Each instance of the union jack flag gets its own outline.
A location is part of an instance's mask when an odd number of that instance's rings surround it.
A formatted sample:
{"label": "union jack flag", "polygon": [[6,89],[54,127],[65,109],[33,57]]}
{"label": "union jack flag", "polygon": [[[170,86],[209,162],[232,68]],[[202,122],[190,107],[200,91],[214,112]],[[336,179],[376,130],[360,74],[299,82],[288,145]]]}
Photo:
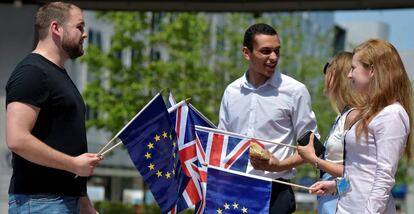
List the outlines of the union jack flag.
{"label": "union jack flag", "polygon": [[249,160],[249,147],[252,142],[255,142],[263,147],[263,145],[256,140],[252,139],[242,138],[216,132],[212,131],[198,130],[196,132],[201,145],[201,153],[206,154],[204,159],[206,164],[210,166],[214,166],[246,173]]}
{"label": "union jack flag", "polygon": [[[216,128],[212,123],[199,112],[196,108],[191,105],[184,104],[176,109],[176,111],[170,114],[172,121],[175,121],[175,127],[179,152],[179,157],[184,174],[190,178],[183,193],[179,198],[175,207],[169,212],[174,214],[190,207],[195,207],[195,213],[203,213],[205,208],[206,199],[207,171],[208,166],[215,166],[242,172],[246,172],[249,159],[249,147],[252,142],[256,142],[263,147],[263,145],[257,141],[218,133],[200,130],[196,130],[195,125],[211,128]],[[175,102],[170,93],[169,104],[174,106]]]}
{"label": "union jack flag", "polygon": [[193,106],[185,104],[181,106],[173,113],[170,116],[175,123],[175,128],[177,137],[180,161],[185,175],[191,178],[190,179],[182,195],[178,200],[177,205],[169,213],[174,213],[179,212],[187,208],[195,206],[195,213],[202,213],[204,209],[206,182],[206,168],[201,165],[205,162],[205,155],[201,146],[200,142],[197,138],[195,129],[195,125],[199,125],[201,126],[215,128],[215,126],[196,110]]}
{"label": "union jack flag", "polygon": [[246,173],[249,157],[249,145],[253,142],[263,145],[257,141],[208,131],[196,130],[194,125],[206,126],[206,123],[202,122],[201,118],[197,116],[192,108],[184,105],[176,110],[176,129],[179,151],[179,156],[184,173],[191,178],[185,190],[179,199],[177,204],[171,212],[172,213],[179,212],[187,208],[195,206],[195,213],[203,213],[205,208],[206,191],[207,181],[207,166],[214,166]]}

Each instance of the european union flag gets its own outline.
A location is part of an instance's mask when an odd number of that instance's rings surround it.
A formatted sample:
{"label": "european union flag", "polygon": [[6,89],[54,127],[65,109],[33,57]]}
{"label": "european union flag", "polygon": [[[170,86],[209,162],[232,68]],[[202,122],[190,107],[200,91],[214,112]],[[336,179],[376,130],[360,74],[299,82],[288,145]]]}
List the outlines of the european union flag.
{"label": "european union flag", "polygon": [[182,175],[179,161],[177,153],[178,147],[176,142],[175,131],[170,120],[165,104],[159,93],[122,131],[118,137],[126,147],[131,159],[149,187],[161,209],[165,213],[169,211],[175,205],[180,194],[181,184],[179,175]]}
{"label": "european union flag", "polygon": [[272,181],[268,179],[228,170],[223,170],[219,168],[209,166],[207,176],[207,184],[206,203],[205,214],[216,213],[220,214],[231,213],[252,213],[256,214],[261,213],[269,213],[269,206],[271,193]]}

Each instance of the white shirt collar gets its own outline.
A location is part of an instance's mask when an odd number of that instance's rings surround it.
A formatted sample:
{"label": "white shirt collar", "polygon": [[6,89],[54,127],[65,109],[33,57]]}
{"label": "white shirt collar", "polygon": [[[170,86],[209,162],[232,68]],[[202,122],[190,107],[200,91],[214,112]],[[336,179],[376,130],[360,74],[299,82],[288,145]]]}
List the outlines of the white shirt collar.
{"label": "white shirt collar", "polygon": [[252,84],[248,81],[247,77],[248,71],[243,75],[243,77],[240,86],[246,88],[246,89],[255,90],[259,88],[264,87],[268,85],[272,86],[276,88],[280,85],[281,77],[281,76],[280,72],[275,71],[275,72],[272,76],[272,77],[267,80],[266,81],[266,82],[257,88]]}

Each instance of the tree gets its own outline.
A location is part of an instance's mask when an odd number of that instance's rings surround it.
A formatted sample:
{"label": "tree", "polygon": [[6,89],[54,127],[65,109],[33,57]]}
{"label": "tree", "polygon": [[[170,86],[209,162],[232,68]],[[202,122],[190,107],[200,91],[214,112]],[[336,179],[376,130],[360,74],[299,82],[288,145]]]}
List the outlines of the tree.
{"label": "tree", "polygon": [[[208,71],[208,51],[206,52],[209,37],[205,36],[208,31],[206,15],[194,13],[150,13],[111,12],[107,13],[100,13],[99,17],[114,26],[114,32],[109,50],[105,51],[91,45],[88,49],[88,53],[82,60],[88,64],[88,69],[94,76],[83,93],[87,104],[91,110],[99,112],[99,117],[88,120],[87,127],[93,126],[110,132],[115,133],[141,108],[146,104],[154,94],[163,89],[172,90],[180,99],[191,97],[193,102],[208,116],[212,116],[214,107],[219,99],[220,95],[215,95],[216,90],[215,83],[219,77]],[[162,53],[166,57],[159,57]]]}

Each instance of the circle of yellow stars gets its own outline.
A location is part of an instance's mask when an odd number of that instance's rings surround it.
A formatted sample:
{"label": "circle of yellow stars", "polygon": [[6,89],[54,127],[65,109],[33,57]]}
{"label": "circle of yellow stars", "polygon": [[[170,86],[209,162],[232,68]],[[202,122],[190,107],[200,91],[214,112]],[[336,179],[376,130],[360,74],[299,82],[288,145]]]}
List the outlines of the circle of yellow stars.
{"label": "circle of yellow stars", "polygon": [[[152,156],[151,150],[154,149],[154,145],[161,140],[161,138],[165,139],[169,138],[169,140],[172,140],[173,138],[172,134],[164,131],[161,135],[156,134],[153,138],[153,141],[150,141],[147,145],[148,150],[145,155],[144,155],[147,160],[149,160],[153,157]],[[157,170],[155,173],[158,178],[165,176],[166,179],[170,179],[172,175],[175,175],[175,169],[174,169],[170,172],[168,171],[164,172],[160,170]],[[155,170],[156,167],[155,164],[151,163],[148,166],[149,170],[151,171]],[[176,142],[174,141],[172,142],[173,146],[173,149],[174,150],[176,146]],[[173,151],[172,155],[174,159],[175,158],[175,154],[174,151]]]}
{"label": "circle of yellow stars", "polygon": [[220,208],[219,208],[215,211],[217,211],[217,214],[222,214],[227,210],[231,210],[231,209],[235,210],[239,210],[243,213],[248,213],[248,208],[247,208],[243,206],[244,207],[239,207],[239,204],[235,202],[233,203],[224,203],[223,208],[224,209]]}

